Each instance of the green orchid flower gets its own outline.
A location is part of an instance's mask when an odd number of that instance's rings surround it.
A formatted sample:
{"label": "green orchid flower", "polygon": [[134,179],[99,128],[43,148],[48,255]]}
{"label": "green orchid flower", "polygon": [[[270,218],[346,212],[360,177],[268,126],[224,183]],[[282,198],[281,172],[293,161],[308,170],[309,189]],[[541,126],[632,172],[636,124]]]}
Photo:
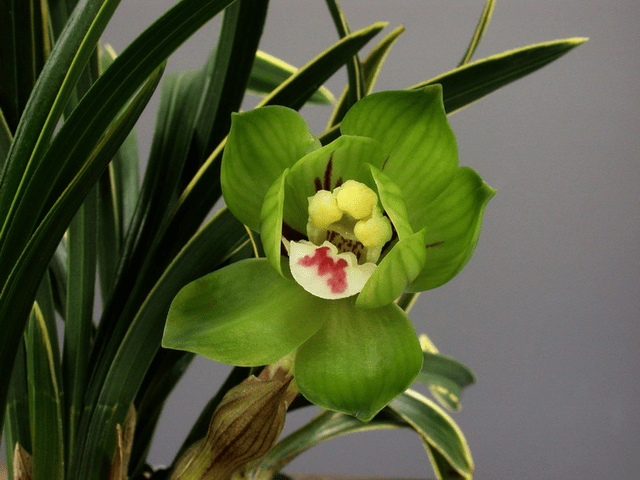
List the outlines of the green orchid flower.
{"label": "green orchid flower", "polygon": [[312,402],[324,408],[352,414],[366,421],[411,385],[421,368],[423,355],[412,323],[394,301],[403,293],[428,290],[448,282],[468,261],[478,240],[483,209],[495,192],[471,168],[458,167],[456,140],[444,112],[441,89],[438,85],[415,91],[389,91],[369,95],[354,105],[342,120],[340,137],[323,148],[296,111],[274,105],[235,115],[222,159],[221,180],[224,198],[230,211],[249,228],[259,233],[266,257],[239,261],[187,285],[174,300],[170,310],[163,340],[164,347],[188,350],[227,364],[253,366],[268,364],[288,355],[294,355],[295,380],[301,393]]}

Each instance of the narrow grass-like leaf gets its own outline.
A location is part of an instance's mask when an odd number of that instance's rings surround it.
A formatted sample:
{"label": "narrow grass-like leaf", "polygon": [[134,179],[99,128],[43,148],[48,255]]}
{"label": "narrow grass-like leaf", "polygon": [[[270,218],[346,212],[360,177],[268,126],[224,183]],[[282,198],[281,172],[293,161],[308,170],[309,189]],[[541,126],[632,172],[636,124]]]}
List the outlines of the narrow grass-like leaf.
{"label": "narrow grass-like leaf", "polygon": [[29,400],[31,427],[33,466],[33,478],[63,479],[65,470],[64,453],[64,438],[61,389],[58,385],[53,351],[45,320],[36,302],[25,334],[28,377],[29,381]]}
{"label": "narrow grass-like leaf", "polygon": [[450,114],[506,85],[515,81],[543,67],[585,42],[587,38],[575,38],[552,41],[533,45],[509,51],[469,63],[427,81],[414,85],[409,89],[420,89],[427,85],[441,84],[443,88],[443,98],[446,112]]}
{"label": "narrow grass-like leaf", "polygon": [[383,412],[368,423],[364,423],[352,416],[330,411],[323,411],[312,420],[280,441],[268,452],[261,458],[249,464],[246,468],[250,478],[270,478],[273,474],[278,472],[295,458],[309,449],[321,443],[343,435],[374,430],[400,428],[405,427],[404,422],[397,420]]}
{"label": "narrow grass-like leaf", "polygon": [[13,136],[7,123],[2,110],[0,108],[0,170],[4,169],[5,160],[13,140]]}
{"label": "narrow grass-like leaf", "polygon": [[25,352],[24,338],[21,338],[14,365],[13,373],[10,378],[10,382],[6,408],[7,414],[7,420],[4,425],[4,440],[6,448],[7,471],[12,473],[13,452],[16,444],[18,443],[24,447],[27,451],[32,451],[31,442],[31,434],[29,414],[29,392],[26,353]]}
{"label": "narrow grass-like leaf", "polygon": [[[20,251],[19,246],[24,245],[39,219],[52,175],[60,166],[55,162],[48,165],[44,180],[45,190],[39,183],[35,173],[41,165],[43,155],[48,146],[61,114],[101,34],[120,0],[104,0],[93,2],[84,2],[66,26],[43,69],[24,109],[23,121],[17,131],[0,180],[0,217],[3,226],[0,232],[3,242],[0,259],[0,279],[4,280]],[[29,198],[26,190],[30,187],[39,191],[40,198]],[[31,186],[35,179],[36,185]]]}
{"label": "narrow grass-like leaf", "polygon": [[[38,287],[49,262],[57,248],[66,228],[85,197],[91,189],[119,146],[134,125],[151,96],[160,77],[160,72],[156,72],[103,136],[97,147],[91,152],[87,152],[87,161],[83,170],[70,184],[41,223],[23,250],[0,294],[0,318],[12,320],[4,325],[4,335],[0,336],[0,378],[12,371],[13,359]],[[0,381],[0,404],[4,405],[8,384]],[[4,408],[0,412],[4,414]]]}
{"label": "narrow grass-like leaf", "polygon": [[74,449],[78,420],[83,407],[83,402],[90,371],[89,356],[93,326],[93,312],[97,254],[96,248],[97,234],[96,212],[97,208],[97,192],[95,187],[87,196],[70,225],[67,234],[68,248],[67,309],[65,314],[64,345],[64,378],[65,400],[67,407],[68,444],[70,449]]}
{"label": "narrow grass-like leaf", "polygon": [[412,390],[407,390],[407,392],[401,395],[391,402],[389,407],[411,426],[430,447],[434,449],[465,479],[471,479],[474,467],[470,452],[465,439],[459,428],[451,418],[432,401]]}
{"label": "narrow grass-like leaf", "polygon": [[185,284],[209,271],[216,269],[238,246],[247,237],[244,228],[225,208],[211,219],[208,224],[199,231],[176,257],[147,297],[131,325],[113,361],[108,365],[106,375],[96,372],[101,377],[99,396],[92,411],[84,419],[82,432],[86,442],[83,450],[71,465],[71,479],[89,478],[101,464],[105,454],[109,459],[115,446],[114,438],[106,438],[104,432],[115,431],[115,424],[123,422],[129,407],[134,399],[147,370],[159,347],[164,325],[162,321],[174,296]]}
{"label": "narrow grass-like leaf", "polygon": [[487,0],[474,34],[464,55],[458,66],[461,66],[469,62],[478,46],[489,24],[495,5],[495,0]]}
{"label": "narrow grass-like leaf", "polygon": [[284,82],[261,102],[258,106],[273,105],[284,105],[297,110],[302,107],[308,98],[330,77],[382,29],[386,26],[386,22],[377,22],[366,28],[353,32],[345,37],[301,68],[297,73]]}
{"label": "narrow grass-like leaf", "polygon": [[7,122],[12,132],[14,132],[45,59],[43,27],[42,17],[40,9],[40,0],[6,0],[0,4],[0,58],[2,58],[2,67],[0,71],[0,107],[5,113]]}
{"label": "narrow grass-like leaf", "polygon": [[269,1],[241,0],[232,4],[225,10],[219,39],[215,52],[204,69],[204,87],[200,93],[200,103],[196,118],[195,145],[196,151],[185,171],[185,187],[207,157],[223,139],[229,130],[231,122],[231,113],[239,111],[251,73],[253,63],[266,19]]}
{"label": "narrow grass-like leaf", "polygon": [[[365,88],[362,73],[362,66],[358,55],[354,54],[351,59],[347,62],[348,90],[345,99],[348,107],[354,104],[365,95]],[[338,0],[326,0],[326,2],[337,30],[340,38],[344,38],[350,33],[350,29],[344,13],[339,4]]]}
{"label": "narrow grass-like leaf", "polygon": [[473,374],[464,364],[453,358],[437,353],[423,352],[424,359],[422,369],[416,380],[421,383],[429,387],[432,394],[439,402],[443,406],[451,411],[458,411],[461,407],[460,400],[463,389],[471,385],[475,382],[475,378]]}
{"label": "narrow grass-like leaf", "polygon": [[[259,94],[268,94],[291,76],[296,73],[298,69],[284,61],[265,52],[258,50],[256,54],[247,86],[247,90]],[[329,105],[335,102],[334,96],[326,87],[322,86],[308,99],[308,103],[322,105]]]}

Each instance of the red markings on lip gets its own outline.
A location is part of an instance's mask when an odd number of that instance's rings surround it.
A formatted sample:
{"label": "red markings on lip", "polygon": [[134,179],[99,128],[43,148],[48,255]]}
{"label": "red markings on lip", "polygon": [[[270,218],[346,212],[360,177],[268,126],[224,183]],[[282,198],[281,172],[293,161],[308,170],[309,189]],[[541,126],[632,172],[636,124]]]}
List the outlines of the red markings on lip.
{"label": "red markings on lip", "polygon": [[330,248],[326,246],[316,249],[313,256],[306,255],[298,261],[298,264],[305,267],[317,266],[317,275],[322,276],[328,275],[327,284],[330,288],[332,293],[338,294],[344,292],[347,288],[346,274],[345,269],[348,265],[347,261],[343,259],[334,260],[328,255]]}

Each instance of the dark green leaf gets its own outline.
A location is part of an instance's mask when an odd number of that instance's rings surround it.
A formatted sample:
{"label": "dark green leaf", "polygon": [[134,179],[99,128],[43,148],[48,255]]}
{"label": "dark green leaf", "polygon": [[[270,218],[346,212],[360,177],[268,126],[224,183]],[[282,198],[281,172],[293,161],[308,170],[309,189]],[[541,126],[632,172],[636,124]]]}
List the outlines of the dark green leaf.
{"label": "dark green leaf", "polygon": [[460,409],[460,400],[463,389],[471,385],[475,382],[475,378],[472,372],[462,363],[450,357],[437,353],[423,352],[424,359],[422,369],[416,380],[429,387],[433,395],[443,406],[452,411],[456,411]]}
{"label": "dark green leaf", "polygon": [[409,390],[391,402],[390,409],[396,413],[413,428],[428,445],[435,450],[465,479],[471,479],[474,467],[470,452],[465,439],[459,428],[453,420],[433,402],[414,391]]}
{"label": "dark green leaf", "polygon": [[325,441],[344,435],[361,432],[383,429],[399,428],[405,426],[402,422],[385,415],[379,415],[366,424],[352,416],[325,410],[304,426],[290,434],[279,442],[264,456],[248,466],[247,470],[252,478],[267,478],[287,465],[295,458],[309,449]]}
{"label": "dark green leaf", "polygon": [[65,459],[64,442],[64,422],[62,414],[62,392],[57,380],[55,361],[52,340],[49,336],[46,323],[38,304],[35,304],[28,327],[25,333],[27,365],[29,384],[29,398],[31,429],[34,434],[32,438],[33,474],[34,478],[45,478],[55,480],[64,478]]}
{"label": "dark green leaf", "polygon": [[487,0],[474,34],[466,51],[461,61],[458,66],[461,66],[469,62],[478,46],[489,24],[495,4],[495,0]]}
{"label": "dark green leaf", "polygon": [[427,85],[442,84],[445,110],[450,114],[506,85],[523,77],[545,66],[588,40],[584,38],[572,38],[564,40],[559,40],[537,44],[509,51],[470,63],[464,65],[425,82],[415,85],[410,89],[420,89]]}
{"label": "dark green leaf", "polygon": [[[298,69],[280,59],[259,50],[257,50],[247,88],[248,90],[259,94],[268,94],[291,76],[296,73]],[[326,87],[320,87],[308,100],[309,103],[323,105],[328,105],[335,102],[335,98]]]}

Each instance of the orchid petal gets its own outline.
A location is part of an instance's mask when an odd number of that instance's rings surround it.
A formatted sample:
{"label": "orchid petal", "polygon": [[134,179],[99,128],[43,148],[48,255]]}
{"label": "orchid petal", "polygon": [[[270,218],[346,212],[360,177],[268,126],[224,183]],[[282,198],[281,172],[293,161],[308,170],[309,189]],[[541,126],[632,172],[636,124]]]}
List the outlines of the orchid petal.
{"label": "orchid petal", "polygon": [[376,269],[376,265],[372,263],[366,263],[360,266],[356,257],[352,252],[338,253],[338,248],[326,241],[319,247],[310,242],[302,241],[300,242],[291,242],[289,251],[290,257],[289,263],[292,276],[300,286],[313,295],[324,299],[333,300],[352,296],[360,292],[368,280]]}
{"label": "orchid petal", "polygon": [[294,282],[278,275],[266,259],[250,259],[237,262],[188,284],[177,295],[170,307],[162,343],[163,347],[183,350],[202,355],[219,362],[242,366],[257,366],[272,363],[290,353],[319,330],[327,317],[324,312],[327,302],[307,293]]}
{"label": "orchid petal", "polygon": [[408,214],[403,192],[398,185],[381,170],[369,164],[369,166],[372,176],[377,186],[379,196],[384,210],[391,220],[401,240],[413,234],[413,231],[408,220]]}
{"label": "orchid petal", "polygon": [[221,187],[227,206],[238,219],[255,231],[259,231],[261,206],[267,190],[286,168],[290,167],[308,152],[319,147],[319,142],[312,136],[304,119],[294,110],[279,106],[269,106],[247,112],[233,115],[231,128],[224,151],[221,168]]}
{"label": "orchid petal", "polygon": [[267,257],[271,264],[281,276],[283,274],[281,264],[281,246],[284,197],[285,193],[284,191],[285,179],[290,169],[286,169],[283,173],[272,185],[266,193],[262,207],[261,214],[261,224],[260,229],[263,248]]}
{"label": "orchid petal", "polygon": [[404,312],[394,304],[377,309],[365,310],[355,308],[352,298],[327,302],[329,306],[325,311],[328,315],[323,327],[297,350],[295,361],[295,378],[301,393],[314,404],[332,410],[354,415],[363,421],[368,421],[389,402],[408,388],[417,376],[422,364],[422,353],[416,334],[410,321]]}
{"label": "orchid petal", "polygon": [[402,189],[406,200],[409,220],[414,232],[426,227],[424,219],[429,210],[429,203],[442,193],[453,179],[458,164],[456,140],[447,120],[442,101],[442,90],[438,84],[415,91],[391,91],[372,94],[362,99],[351,108],[342,121],[341,130],[342,134],[362,136],[375,139],[380,142],[390,157],[381,169]]}
{"label": "orchid petal", "polygon": [[438,287],[449,281],[464,267],[471,257],[479,238],[483,213],[486,205],[496,191],[487,185],[477,173],[468,167],[461,167],[458,171],[451,185],[431,204],[425,220],[427,233],[425,239],[427,247],[427,257],[423,270],[408,288],[412,291],[422,291]]}
{"label": "orchid petal", "polygon": [[362,290],[357,299],[356,306],[360,308],[377,308],[390,303],[397,299],[422,271],[427,257],[427,250],[425,246],[425,229],[410,236],[398,241],[380,263],[376,270]]}

